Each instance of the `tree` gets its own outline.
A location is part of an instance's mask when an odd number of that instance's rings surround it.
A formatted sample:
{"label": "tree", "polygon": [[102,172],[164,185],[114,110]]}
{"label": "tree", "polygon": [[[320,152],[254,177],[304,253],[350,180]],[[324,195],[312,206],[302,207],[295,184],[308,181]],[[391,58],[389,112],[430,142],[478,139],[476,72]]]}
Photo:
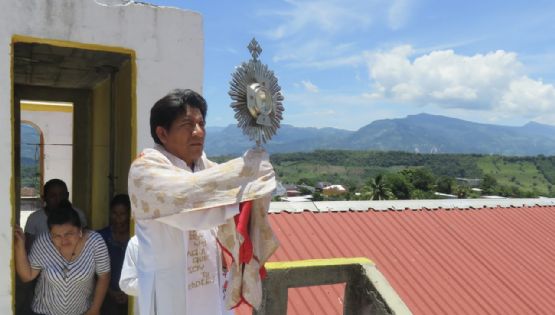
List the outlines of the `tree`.
{"label": "tree", "polygon": [[320,201],[324,200],[323,195],[319,192],[315,192],[314,191],[312,200],[315,201]]}
{"label": "tree", "polygon": [[482,180],[480,187],[482,190],[484,194],[493,194],[497,193],[497,181],[494,176],[490,175],[491,174],[486,174]]}
{"label": "tree", "polygon": [[436,197],[431,191],[425,191],[418,189],[416,189],[411,192],[411,199],[437,199],[437,195]]}
{"label": "tree", "polygon": [[406,177],[400,173],[389,173],[384,176],[385,182],[390,189],[392,193],[397,199],[405,200],[411,198],[411,191],[414,189]]}
{"label": "tree", "polygon": [[315,186],[315,179],[311,178],[303,177],[301,177],[297,182],[298,185],[302,185]]}
{"label": "tree", "polygon": [[470,193],[470,189],[467,187],[463,185],[457,185],[453,191],[454,191],[459,199],[461,199],[468,198]]}
{"label": "tree", "polygon": [[410,182],[415,189],[421,190],[425,192],[428,192],[434,189],[435,179],[434,175],[428,169],[424,168],[413,168],[411,169],[406,169],[401,172]]}
{"label": "tree", "polygon": [[441,176],[437,181],[437,191],[443,193],[447,194],[451,194],[455,192],[455,182],[453,178],[445,176]]}
{"label": "tree", "polygon": [[381,173],[374,178],[372,178],[366,187],[366,191],[369,195],[371,200],[385,200],[392,199],[393,195],[390,189],[385,182]]}
{"label": "tree", "polygon": [[297,186],[297,188],[300,194],[303,195],[310,195],[314,193],[314,190],[312,190],[306,187],[301,186]]}

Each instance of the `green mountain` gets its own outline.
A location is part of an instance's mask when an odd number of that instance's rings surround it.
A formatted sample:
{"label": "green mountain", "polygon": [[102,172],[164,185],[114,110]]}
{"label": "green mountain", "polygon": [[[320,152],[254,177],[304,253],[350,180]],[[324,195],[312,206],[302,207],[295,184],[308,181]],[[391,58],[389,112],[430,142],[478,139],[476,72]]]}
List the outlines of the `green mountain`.
{"label": "green mountain", "polygon": [[[338,147],[337,145],[353,133],[353,131],[331,128],[301,128],[285,124],[280,127],[277,133],[265,147],[270,152],[301,152],[312,151],[318,149],[333,149]],[[243,153],[248,149],[254,146],[254,142],[249,140],[236,125],[230,125],[222,129],[215,127],[207,128],[206,147],[206,151],[210,156],[227,155],[238,155]]]}
{"label": "green mountain", "polygon": [[476,123],[448,117],[425,114],[419,114],[400,119],[392,119],[376,121],[358,130],[346,142],[349,149],[395,150],[422,153],[472,153],[510,155],[555,155],[555,127],[536,123],[530,123],[521,127],[515,127]]}
{"label": "green mountain", "polygon": [[[448,117],[428,114],[418,114],[399,119],[377,120],[355,131],[351,131],[332,128],[300,128],[287,125],[282,126],[275,137],[265,146],[270,153],[307,152],[319,149],[368,150],[415,152],[420,153],[468,153],[510,155],[512,156],[555,155],[555,126],[546,125],[533,122],[517,127],[476,123]],[[206,150],[210,156],[234,154],[240,154],[253,145],[236,126],[230,125],[224,129],[208,132]]]}

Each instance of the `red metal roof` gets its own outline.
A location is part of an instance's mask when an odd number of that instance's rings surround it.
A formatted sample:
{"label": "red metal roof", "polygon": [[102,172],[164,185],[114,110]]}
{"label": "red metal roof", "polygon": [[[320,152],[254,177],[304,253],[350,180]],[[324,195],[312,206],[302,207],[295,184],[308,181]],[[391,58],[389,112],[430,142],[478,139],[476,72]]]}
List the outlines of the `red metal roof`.
{"label": "red metal roof", "polygon": [[[270,221],[282,245],[271,261],[284,261],[308,259],[344,257],[367,257],[373,261],[414,314],[555,314],[555,206],[535,206],[531,207],[384,211],[346,212],[328,212],[274,213],[270,215]],[[342,314],[343,286],[326,286],[289,290],[288,314]]]}

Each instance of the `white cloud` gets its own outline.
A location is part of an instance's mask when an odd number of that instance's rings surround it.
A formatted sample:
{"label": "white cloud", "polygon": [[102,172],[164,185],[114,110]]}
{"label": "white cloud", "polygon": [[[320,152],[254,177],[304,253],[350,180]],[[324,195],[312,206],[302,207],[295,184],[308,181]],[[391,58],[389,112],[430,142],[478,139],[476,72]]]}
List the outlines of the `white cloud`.
{"label": "white cloud", "polygon": [[365,64],[365,59],[361,52],[352,53],[356,50],[354,43],[334,43],[326,39],[318,38],[311,38],[310,40],[298,39],[287,41],[280,46],[277,53],[272,57],[273,62],[286,62],[288,66],[298,68],[307,68],[324,69],[344,66],[359,65]]}
{"label": "white cloud", "polygon": [[406,23],[409,16],[410,11],[410,7],[411,1],[407,0],[393,0],[390,8],[388,14],[388,23],[389,27],[395,30],[402,28]]}
{"label": "white cloud", "polygon": [[336,33],[347,30],[365,29],[371,24],[373,17],[371,8],[375,7],[376,2],[385,2],[382,0],[375,1],[361,0],[352,0],[344,1],[335,0],[301,1],[290,0],[286,1],[290,6],[288,10],[272,12],[266,12],[261,15],[272,15],[281,18],[282,23],[265,33],[271,38],[278,39],[294,36],[298,33],[303,31],[308,27],[326,33]]}
{"label": "white cloud", "polygon": [[425,105],[433,104],[441,107],[450,108],[502,110],[523,113],[534,111],[545,112],[555,110],[555,86],[530,78],[523,73],[524,68],[514,53],[501,50],[484,54],[478,54],[471,56],[460,55],[451,50],[439,50],[411,59],[414,54],[413,47],[406,45],[393,48],[389,51],[373,53],[368,55],[369,72],[370,78],[373,82],[373,91],[368,94],[374,99],[378,97],[414,104]]}
{"label": "white cloud", "polygon": [[309,81],[305,80],[301,81],[302,86],[306,89],[305,90],[311,93],[317,93],[319,92],[319,88],[316,85]]}
{"label": "white cloud", "polygon": [[365,64],[366,59],[364,57],[364,53],[354,55],[340,56],[326,59],[314,60],[303,60],[300,56],[296,55],[289,55],[288,58],[281,56],[283,58],[274,58],[273,62],[276,62],[284,60],[289,59],[289,66],[295,68],[309,68],[321,70],[342,67],[348,66],[353,67],[360,65]]}
{"label": "white cloud", "polygon": [[373,28],[383,27],[397,29],[404,27],[409,19],[413,0],[286,0],[286,9],[269,12],[258,12],[260,17],[273,21],[271,28],[261,33],[276,41],[277,45],[273,58],[273,62],[284,62],[293,67],[329,68],[363,63],[364,59],[357,48],[360,42],[349,42],[348,38],[364,33]]}
{"label": "white cloud", "polygon": [[292,93],[287,95],[285,99],[286,109],[284,113],[284,123],[291,124],[296,126],[315,127],[332,127],[350,130],[355,130],[377,119],[400,117],[405,115],[397,112],[398,108],[403,109],[403,106],[399,106],[395,104],[390,104],[385,105],[383,100],[376,102],[372,102],[366,95],[358,94],[323,91],[317,94],[308,93],[303,91],[302,93]]}
{"label": "white cloud", "polygon": [[360,109],[360,108],[369,105],[369,100],[367,95],[361,94],[360,95],[349,93],[328,92],[324,94],[324,92],[316,94],[305,92],[300,93],[292,93],[285,96],[287,104],[295,104],[295,106],[306,108],[316,108],[321,109],[329,106],[333,108],[337,106],[343,107],[344,106],[349,106]]}
{"label": "white cloud", "polygon": [[[292,62],[303,59],[311,58],[319,52],[325,50],[329,47],[329,42],[318,39],[313,39],[308,41],[301,41],[301,43],[296,42],[292,43],[289,49],[283,49],[274,56],[272,61],[277,62],[283,61]],[[294,47],[294,49],[291,48]]]}
{"label": "white cloud", "polygon": [[509,85],[508,89],[503,95],[500,101],[501,107],[508,109],[514,112],[527,113],[531,111],[547,112],[555,110],[555,87],[551,84],[546,84],[541,81],[533,80],[525,76],[521,78],[513,80]]}

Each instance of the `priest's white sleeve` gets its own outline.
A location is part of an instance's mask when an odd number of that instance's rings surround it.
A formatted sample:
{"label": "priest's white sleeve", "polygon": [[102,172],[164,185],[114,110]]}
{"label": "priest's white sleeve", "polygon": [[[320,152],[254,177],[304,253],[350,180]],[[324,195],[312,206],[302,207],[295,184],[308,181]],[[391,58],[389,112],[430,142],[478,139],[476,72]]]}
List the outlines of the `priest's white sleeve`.
{"label": "priest's white sleeve", "polygon": [[129,173],[128,183],[134,217],[139,221],[153,219],[174,226],[183,230],[210,228],[221,224],[238,212],[237,204],[243,201],[258,199],[271,193],[275,187],[275,175],[267,153],[258,151],[249,151],[242,157],[193,173],[175,166],[159,151],[152,149],[147,149],[132,163]]}
{"label": "priest's white sleeve", "polygon": [[120,289],[128,295],[135,296],[139,296],[139,288],[137,267],[138,257],[138,240],[136,236],[133,236],[129,241],[127,247],[120,277],[119,282]]}

